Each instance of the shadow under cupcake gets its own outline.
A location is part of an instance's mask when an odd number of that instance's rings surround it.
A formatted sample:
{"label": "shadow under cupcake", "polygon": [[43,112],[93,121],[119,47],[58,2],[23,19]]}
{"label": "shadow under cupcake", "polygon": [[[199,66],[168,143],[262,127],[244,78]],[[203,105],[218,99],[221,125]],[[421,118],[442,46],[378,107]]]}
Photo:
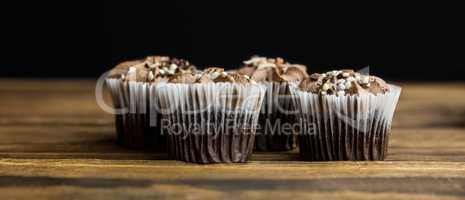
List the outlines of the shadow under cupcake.
{"label": "shadow under cupcake", "polygon": [[374,76],[363,75],[350,70],[342,70],[338,71],[332,71],[322,74],[312,74],[309,78],[302,81],[298,88],[291,88],[295,104],[300,112],[301,128],[299,135],[299,150],[302,159],[314,161],[347,160],[384,160],[387,154],[389,137],[391,130],[391,124],[395,108],[398,101],[401,89],[393,85],[386,84],[382,79]]}
{"label": "shadow under cupcake", "polygon": [[263,99],[265,89],[248,77],[234,73],[226,73],[222,68],[210,68],[199,74],[191,73],[179,74],[171,79],[168,84],[161,84],[157,86],[158,94],[163,116],[163,124],[168,132],[168,152],[171,158],[183,161],[197,163],[240,163],[248,161],[252,152],[259,112]]}
{"label": "shadow under cupcake", "polygon": [[178,73],[195,71],[195,67],[185,60],[163,56],[150,56],[145,59],[123,62],[111,70],[106,82],[107,86],[109,87],[113,102],[114,107],[118,112],[115,116],[115,121],[117,137],[117,141],[121,146],[132,149],[160,151],[166,151],[166,136],[162,135],[161,126],[161,116],[159,112],[158,103],[154,97],[157,92],[154,86],[160,83],[165,82],[172,76]]}

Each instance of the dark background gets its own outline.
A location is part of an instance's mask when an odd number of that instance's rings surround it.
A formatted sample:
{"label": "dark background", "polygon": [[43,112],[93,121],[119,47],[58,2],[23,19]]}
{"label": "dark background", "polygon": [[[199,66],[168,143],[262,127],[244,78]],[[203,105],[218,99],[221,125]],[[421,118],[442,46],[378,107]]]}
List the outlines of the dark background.
{"label": "dark background", "polygon": [[338,68],[361,68],[369,65],[372,73],[393,81],[448,81],[465,80],[464,10],[462,5],[443,5],[419,3],[411,4],[341,4],[323,5],[305,4],[301,1],[256,1],[252,2],[222,1],[201,2],[193,1],[58,1],[38,2],[34,1],[16,1],[0,7],[1,35],[0,77],[85,77],[96,78],[102,73],[121,61],[138,58],[154,54],[170,55],[187,59],[198,66],[218,66],[231,67],[239,65],[241,61],[255,54],[267,56],[280,56],[294,62],[306,64],[312,73]]}

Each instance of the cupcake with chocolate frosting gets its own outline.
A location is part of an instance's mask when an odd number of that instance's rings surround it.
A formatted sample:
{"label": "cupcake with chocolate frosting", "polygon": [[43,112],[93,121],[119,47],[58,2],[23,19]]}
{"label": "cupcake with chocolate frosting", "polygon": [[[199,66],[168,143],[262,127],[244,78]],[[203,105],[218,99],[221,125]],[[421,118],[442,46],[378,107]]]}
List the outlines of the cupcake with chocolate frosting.
{"label": "cupcake with chocolate frosting", "polygon": [[154,86],[159,83],[166,82],[173,76],[180,73],[195,72],[195,67],[185,60],[163,56],[150,56],[144,59],[123,62],[119,64],[110,71],[106,81],[111,93],[114,107],[116,111],[115,118],[117,137],[117,142],[124,147],[136,149],[164,151],[166,147],[166,137],[161,134],[160,120],[161,116],[158,110],[158,103],[154,97],[157,92]]}
{"label": "cupcake with chocolate frosting", "polygon": [[168,82],[157,86],[159,100],[163,116],[162,125],[168,128],[168,152],[171,158],[183,161],[197,163],[227,163],[246,162],[252,153],[258,116],[263,99],[265,89],[248,76],[235,73],[227,73],[221,68],[209,68],[200,73],[180,73],[170,78]]}
{"label": "cupcake with chocolate frosting", "polygon": [[302,123],[301,131],[299,135],[299,149],[302,159],[307,160],[383,160],[386,155],[392,119],[401,89],[393,85],[389,85],[383,80],[375,76],[364,75],[350,70],[336,70],[321,74],[316,73],[301,82],[298,88],[292,88],[295,104],[300,112]]}
{"label": "cupcake with chocolate frosting", "polygon": [[246,75],[252,78],[267,88],[265,98],[259,120],[260,129],[258,131],[255,142],[255,149],[261,151],[285,151],[295,148],[295,137],[294,130],[288,127],[293,127],[297,121],[295,117],[295,110],[292,105],[289,88],[290,84],[297,84],[304,79],[308,77],[306,70],[306,66],[297,64],[292,64],[285,61],[281,58],[269,58],[255,56],[244,62],[244,66],[236,72]]}

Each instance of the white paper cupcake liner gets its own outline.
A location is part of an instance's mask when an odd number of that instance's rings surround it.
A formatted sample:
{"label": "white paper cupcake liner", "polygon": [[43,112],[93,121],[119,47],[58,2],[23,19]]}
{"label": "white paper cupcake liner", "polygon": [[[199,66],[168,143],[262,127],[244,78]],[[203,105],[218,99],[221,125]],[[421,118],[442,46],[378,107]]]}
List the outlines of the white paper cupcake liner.
{"label": "white paper cupcake liner", "polygon": [[126,147],[136,149],[142,149],[164,151],[166,147],[166,136],[163,136],[159,126],[161,117],[159,112],[158,103],[154,97],[156,92],[155,84],[151,83],[131,81],[125,83],[120,79],[111,78],[106,80],[106,83],[110,91],[114,107],[117,112],[115,115],[115,120],[118,143]]}
{"label": "white paper cupcake liner", "polygon": [[215,163],[246,162],[250,156],[253,148],[255,133],[260,109],[266,89],[259,85],[249,84],[218,83],[196,84],[173,84],[169,83],[157,85],[158,95],[163,117],[162,126],[166,128],[168,136],[168,153],[174,159],[190,162],[201,163]]}
{"label": "white paper cupcake liner", "polygon": [[257,134],[255,140],[255,149],[261,151],[285,151],[294,149],[296,145],[295,142],[295,136],[294,131],[289,129],[289,126],[293,126],[297,122],[295,117],[296,113],[291,96],[290,90],[289,86],[293,83],[283,82],[262,82],[261,84],[266,87],[266,92],[264,101],[259,118],[259,130],[257,130]]}
{"label": "white paper cupcake liner", "polygon": [[390,92],[378,95],[369,94],[346,96],[326,95],[322,95],[301,91],[297,88],[292,88],[291,90],[294,96],[295,104],[300,112],[299,117],[302,124],[299,136],[299,146],[301,157],[305,160],[383,160],[386,156],[392,119],[400,94],[401,88],[390,84]]}

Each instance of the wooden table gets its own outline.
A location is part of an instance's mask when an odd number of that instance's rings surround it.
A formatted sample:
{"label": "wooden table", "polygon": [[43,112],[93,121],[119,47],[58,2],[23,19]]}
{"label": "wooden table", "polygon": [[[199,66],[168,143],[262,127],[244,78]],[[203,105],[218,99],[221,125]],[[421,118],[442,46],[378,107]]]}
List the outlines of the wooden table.
{"label": "wooden table", "polygon": [[465,83],[429,84],[400,84],[404,90],[395,116],[387,161],[379,162],[300,162],[296,151],[279,153],[256,153],[248,164],[236,164],[198,165],[169,160],[165,154],[136,152],[123,149],[115,145],[114,123],[112,115],[104,113],[97,105],[94,94],[95,82],[90,80],[0,80],[0,199],[87,199],[91,198],[106,199],[133,199],[139,197],[149,197],[153,199],[216,199],[220,198],[275,199],[333,199],[337,198],[358,199],[465,199]]}

